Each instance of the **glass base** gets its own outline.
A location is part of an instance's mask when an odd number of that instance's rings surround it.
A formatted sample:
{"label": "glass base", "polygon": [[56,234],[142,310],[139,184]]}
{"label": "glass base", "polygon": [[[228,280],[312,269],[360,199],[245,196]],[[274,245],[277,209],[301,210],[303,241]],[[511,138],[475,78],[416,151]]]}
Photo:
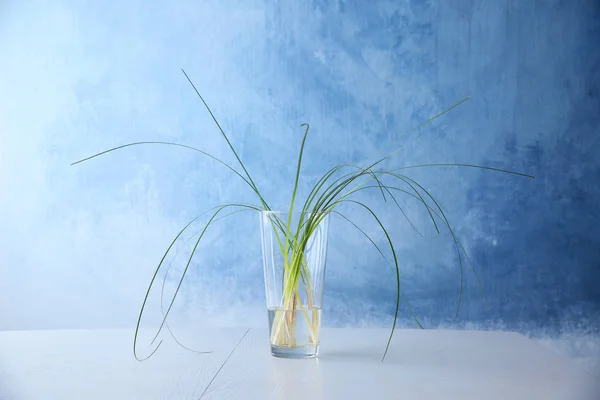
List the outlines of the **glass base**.
{"label": "glass base", "polygon": [[316,358],[318,356],[319,346],[288,347],[277,346],[271,345],[271,354],[275,357],[281,358],[296,359]]}

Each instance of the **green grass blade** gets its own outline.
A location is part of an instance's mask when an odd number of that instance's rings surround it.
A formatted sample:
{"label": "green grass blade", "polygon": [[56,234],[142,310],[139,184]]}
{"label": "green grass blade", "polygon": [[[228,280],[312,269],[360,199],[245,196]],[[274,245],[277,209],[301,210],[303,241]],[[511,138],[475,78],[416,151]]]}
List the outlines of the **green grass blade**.
{"label": "green grass blade", "polygon": [[[406,178],[401,176],[402,175],[398,175],[397,177],[405,182],[415,193],[421,200],[424,204],[425,202],[420,193],[415,187],[414,185],[409,182]],[[429,208],[426,208],[432,221],[437,233],[439,234],[439,228]]]}
{"label": "green grass blade", "polygon": [[[105,154],[132,146],[145,145],[162,145],[173,146],[188,149],[197,152],[210,158],[224,166],[230,170],[239,177],[262,199],[255,186],[245,177],[238,172],[235,168],[218,158],[206,152],[194,147],[182,144],[172,142],[156,141],[144,141],[140,142],[134,142],[111,148],[71,163],[71,166],[84,162]],[[266,206],[266,203],[262,203]]]}
{"label": "green grass blade", "polygon": [[411,220],[407,215],[404,210],[400,205],[395,197],[390,190],[387,185],[383,185],[383,187],[395,204],[396,206],[412,228],[419,236],[424,237],[424,236],[416,227]]}
{"label": "green grass blade", "polygon": [[[170,271],[172,268],[174,260],[178,257],[179,251],[177,251],[169,263],[169,264],[165,273],[161,287],[160,300],[161,312],[164,318],[165,314],[164,305],[164,293],[168,276]],[[178,345],[187,350],[193,352],[200,354],[204,354],[213,353],[213,351],[200,351],[192,349],[182,344],[178,339],[175,334],[170,327],[168,321],[165,321],[165,326],[169,332],[171,336]],[[236,214],[251,211],[255,211],[250,209],[242,209],[234,211],[215,219],[213,223],[226,218],[232,215]],[[197,235],[201,233],[201,229],[189,236],[184,245],[184,246],[191,242]],[[157,337],[156,336],[151,343],[153,345]],[[207,213],[211,210],[209,210],[201,214],[202,215]]]}
{"label": "green grass blade", "polygon": [[[460,308],[462,299],[463,285],[463,267],[462,258],[460,253],[459,242],[454,232],[448,219],[444,213],[442,208],[438,201],[434,198],[432,194],[421,185],[417,182],[405,176],[402,176],[406,179],[410,181],[424,191],[427,196],[431,199],[438,209],[441,216],[445,224],[450,232],[455,243],[459,259],[460,275],[460,284],[459,297],[457,303],[457,307],[455,315],[455,319],[457,319]],[[479,278],[474,269],[473,270],[474,274],[482,291],[483,291],[483,287]],[[427,205],[425,206],[429,209]]]}
{"label": "green grass blade", "polygon": [[414,313],[407,296],[405,294],[404,296],[405,300],[409,311],[411,315],[416,322],[418,324],[419,328],[424,329],[424,328]]}
{"label": "green grass blade", "polygon": [[398,315],[399,311],[400,299],[400,275],[398,261],[395,249],[392,241],[388,233],[386,228],[374,212],[367,206],[363,203],[358,201],[348,199],[342,201],[352,203],[359,205],[368,211],[374,219],[375,219],[385,235],[391,250],[394,261],[395,268],[396,274],[397,290],[397,294],[396,305],[393,324],[391,331],[390,336],[387,343],[386,348],[381,361],[383,362],[388,351],[394,333]]}
{"label": "green grass blade", "polygon": [[[455,320],[458,316],[462,299],[463,285],[463,265],[461,251],[464,254],[468,261],[472,271],[478,282],[484,298],[487,303],[487,298],[483,289],[481,282],[475,269],[471,261],[451,226],[442,209],[441,204],[434,199],[432,195],[421,186],[419,185],[435,203],[439,210],[440,214],[425,201],[422,196],[418,196],[401,188],[386,185],[387,190],[388,189],[400,191],[414,198],[419,201],[430,211],[431,215],[437,217],[447,228],[452,236],[459,260],[460,274],[460,283],[459,296],[455,316]],[[378,186],[367,186],[360,189],[361,190],[369,188],[375,188]],[[413,190],[417,190],[416,189],[413,185]],[[413,182],[418,185],[414,180]],[[409,180],[411,178],[405,178]]]}
{"label": "green grass blade", "polygon": [[321,207],[326,210],[329,205],[342,190],[354,181],[365,175],[371,176],[371,179],[376,181],[384,200],[386,200],[384,189],[385,186],[377,176],[377,174],[372,171],[370,167],[364,168],[354,164],[350,163],[348,164],[344,164],[340,167],[352,167],[358,170],[358,172],[353,172],[345,174],[333,181],[327,188],[319,198],[315,207],[317,209]]}
{"label": "green grass blade", "polygon": [[169,253],[171,249],[178,239],[191,224],[197,220],[201,216],[199,215],[193,219],[178,233],[169,246],[165,252],[159,263],[158,267],[156,268],[147,290],[139,313],[136,325],[134,336],[133,350],[134,356],[138,361],[142,361],[147,359],[151,357],[158,349],[162,341],[156,347],[151,354],[144,358],[138,357],[137,352],[137,340],[140,326],[143,315],[145,308],[151,289],[156,278],[165,259]]}
{"label": "green grass blade", "polygon": [[208,157],[221,164],[239,176],[247,183],[250,183],[240,173],[231,166],[218,158],[211,155],[211,154],[194,147],[186,145],[173,142],[157,141],[143,141],[139,142],[134,142],[122,145],[97,153],[93,155],[76,161],[70,164],[72,166],[92,159],[111,152],[129,147],[141,145],[160,145],[173,146],[188,149],[199,153]]}
{"label": "green grass blade", "polygon": [[[424,204],[439,234],[439,230],[432,214],[433,210],[422,197],[418,191],[410,182],[414,183],[422,189],[432,200],[438,208],[441,216],[438,216],[444,223],[449,230],[455,243],[459,259],[460,273],[460,287],[459,296],[455,318],[457,318],[461,303],[462,298],[463,280],[463,265],[462,261],[461,250],[468,262],[469,266],[477,281],[479,287],[486,302],[488,301],[481,281],[469,257],[464,248],[458,239],[445,215],[441,206],[431,194],[422,186],[415,181],[403,175],[396,174],[392,172],[382,171],[378,171],[374,173],[388,174],[399,178],[409,185],[418,196],[420,201]],[[513,171],[471,164],[423,164],[418,165],[402,167],[391,171],[398,171],[404,169],[424,167],[430,167],[447,166],[475,168],[510,174],[528,178],[535,178],[534,176]],[[355,188],[348,193],[342,196],[342,199],[356,191]],[[356,189],[361,190],[360,186]]]}
{"label": "green grass blade", "polygon": [[[325,210],[329,210],[334,208],[338,201],[346,197],[344,196],[337,200],[336,199],[344,189],[352,183],[365,175],[369,175],[371,170],[377,163],[375,163],[363,169],[359,168],[359,171],[351,175],[347,178],[342,177],[330,184],[319,199],[316,206]],[[372,178],[369,179],[356,187],[364,186],[369,181],[374,179]]]}
{"label": "green grass blade", "polygon": [[434,164],[429,164],[411,165],[398,168],[392,171],[397,171],[407,169],[427,167],[461,167],[474,168],[499,172],[515,175],[528,178],[535,179],[535,176],[523,173],[507,170],[496,168],[478,165],[469,164],[453,163],[438,163]]}
{"label": "green grass blade", "polygon": [[391,267],[391,265],[380,248],[372,239],[368,234],[355,223],[343,214],[339,212],[335,211],[331,212],[343,218],[362,234],[364,236],[368,239],[371,244],[375,247],[378,252],[390,267]]}
{"label": "green grass blade", "polygon": [[462,299],[463,289],[463,265],[461,253],[456,240],[453,233],[453,239],[454,239],[458,257],[459,258],[460,272],[460,285],[459,296],[457,304],[457,306],[455,314],[455,321],[456,319],[457,321],[459,312]]}
{"label": "green grass blade", "polygon": [[[320,198],[321,202],[318,204],[322,207],[314,207],[317,208],[328,209],[334,199],[340,192],[340,188],[342,189],[348,186],[352,182],[364,174],[364,172],[360,172],[355,176],[350,177],[348,181],[345,181],[338,185],[335,185],[338,181],[328,187],[324,194]],[[414,132],[429,124],[438,118],[449,112],[469,99],[469,97],[467,97],[462,100],[412,129],[399,137],[399,138],[409,135]],[[370,171],[374,167],[393,155],[403,147],[401,146],[372,164],[370,166],[364,167],[362,171]],[[327,179],[331,176],[329,175]]]}
{"label": "green grass blade", "polygon": [[[374,246],[384,260],[387,265],[391,267],[392,266],[380,248],[365,231],[358,226],[358,225],[341,213],[336,211],[331,212],[345,219],[348,222],[364,236],[368,239],[370,243]],[[406,295],[404,295],[409,311],[411,315],[420,328],[423,329],[422,325],[415,313],[414,313]]]}
{"label": "green grass blade", "polygon": [[[439,219],[446,227],[453,237],[456,243],[460,248],[462,254],[468,262],[469,266],[477,281],[481,292],[487,304],[488,300],[479,277],[467,252],[455,233],[452,228],[449,222],[445,217],[441,215],[427,203],[425,201],[424,206],[428,207],[435,217]],[[398,187],[386,186],[392,190],[400,191],[420,201],[422,200],[417,196],[412,193]],[[439,205],[441,209],[441,204],[439,204]]]}
{"label": "green grass blade", "polygon": [[248,180],[263,204],[265,208],[270,209],[261,195],[258,189],[251,176],[235,149],[231,142],[219,123],[211,109],[192,81],[188,75],[183,68],[181,70],[191,86],[201,101],[215,123],[220,132],[227,143],[229,147],[232,152],[245,173]]}
{"label": "green grass blade", "polygon": [[[290,241],[289,240],[290,232],[292,220],[292,213],[294,209],[294,205],[296,197],[300,174],[303,154],[304,148],[308,133],[310,128],[308,124],[304,124],[300,125],[306,127],[302,140],[298,158],[296,173],[295,178],[290,204],[288,216],[286,235],[286,242]],[[304,213],[299,216],[298,226],[300,226],[304,217]],[[288,252],[290,248],[288,245]]]}
{"label": "green grass blade", "polygon": [[[471,98],[468,96],[458,102],[424,122],[415,127],[399,137],[400,138],[407,136],[429,124],[435,120],[448,113]],[[403,146],[400,146],[385,156],[384,159],[388,158],[392,156],[398,152]]]}
{"label": "green grass blade", "polygon": [[[261,209],[251,205],[232,203],[224,205],[218,207],[204,227],[196,241],[190,256],[184,269],[174,294],[172,297],[161,323],[153,340],[154,341],[158,336],[162,330],[182,285],[193,258],[197,250],[199,244],[208,228],[219,214],[222,210],[232,207],[246,208],[261,211]],[[170,250],[174,242],[173,242],[168,251]],[[175,240],[179,237],[178,235]],[[148,291],[149,294],[150,287]]]}
{"label": "green grass blade", "polygon": [[[467,97],[462,100],[419,125],[399,137],[403,137],[409,135],[413,132],[419,130],[423,127],[429,124],[438,118],[444,115],[460,105],[469,99],[469,97]],[[328,190],[329,195],[327,197],[328,200],[323,208],[326,209],[333,203],[331,203],[340,193],[340,188],[342,189],[346,187],[353,181],[361,175],[362,173],[357,176],[349,178],[349,181],[344,185],[338,186],[334,189],[329,192]],[[400,146],[388,154],[377,161],[376,161],[369,166],[364,168],[365,171],[369,171],[374,167],[393,155],[400,150],[404,146]],[[436,224],[432,217],[435,226]],[[354,189],[350,191],[353,192]],[[438,230],[436,225],[436,230]]]}
{"label": "green grass blade", "polygon": [[[380,173],[392,176],[404,181],[407,185],[411,187],[422,203],[425,203],[425,201],[422,197],[417,189],[402,175],[389,172],[379,171]],[[368,181],[364,183],[355,187],[347,192],[334,202],[333,206],[335,207],[335,205],[347,198],[351,195],[362,189],[361,189]],[[426,209],[435,228],[437,233],[439,233],[439,229],[435,220],[432,214],[428,208]]]}
{"label": "green grass blade", "polygon": [[[424,236],[417,228],[412,221],[405,212],[404,210],[399,204],[395,196],[391,193],[390,188],[392,189],[396,189],[398,188],[391,187],[388,185],[384,185],[383,187],[392,199],[399,210],[407,221],[411,227],[419,236],[424,237]],[[379,188],[378,187],[377,185],[371,185],[369,186],[364,186],[360,189],[358,190],[366,190],[375,188]]]}

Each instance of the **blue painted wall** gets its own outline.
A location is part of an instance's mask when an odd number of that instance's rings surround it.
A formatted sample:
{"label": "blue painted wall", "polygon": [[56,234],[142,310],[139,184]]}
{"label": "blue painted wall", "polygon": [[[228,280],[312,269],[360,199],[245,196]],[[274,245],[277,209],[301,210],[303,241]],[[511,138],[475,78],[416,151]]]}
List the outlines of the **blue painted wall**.
{"label": "blue painted wall", "polygon": [[[386,153],[399,142],[401,134],[468,95],[472,99],[423,130],[420,139],[408,143],[386,166],[441,162],[481,164],[535,174],[535,181],[483,171],[448,168],[412,170],[410,174],[439,198],[480,275],[490,303],[485,305],[472,274],[466,272],[463,305],[456,324],[465,327],[518,329],[530,333],[596,332],[600,327],[600,227],[597,206],[600,202],[600,103],[598,97],[600,77],[600,7],[597,1],[389,1],[273,2],[227,1],[126,2],[110,7],[95,2],[3,3],[0,9],[0,47],[2,54],[0,81],[0,328],[131,326],[155,264],[178,229],[199,212],[224,202],[253,200],[244,183],[214,161],[181,150],[153,147],[133,148],[71,168],[72,161],[112,146],[139,140],[169,140],[196,146],[234,164],[235,160],[178,68],[185,68],[214,109],[273,208],[287,205],[303,121],[311,124],[301,188],[304,192],[330,166],[347,161],[364,162]],[[176,309],[179,316],[217,324],[264,324],[265,319],[257,216],[243,214],[210,233]],[[361,198],[375,204],[398,246],[406,294],[427,327],[452,326],[459,286],[458,260],[449,234],[435,235],[424,212],[407,201],[408,214],[426,237],[419,237],[393,207],[374,192]],[[394,303],[393,272],[362,237],[341,219],[332,220],[324,319],[328,325],[390,325]],[[379,242],[385,239],[364,213],[350,207],[343,210]],[[404,309],[400,324],[415,326]]]}

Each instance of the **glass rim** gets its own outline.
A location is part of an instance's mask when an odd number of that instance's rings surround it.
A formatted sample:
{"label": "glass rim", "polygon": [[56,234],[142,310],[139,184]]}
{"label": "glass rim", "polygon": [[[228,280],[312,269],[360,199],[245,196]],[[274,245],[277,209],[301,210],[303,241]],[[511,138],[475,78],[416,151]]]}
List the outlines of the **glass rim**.
{"label": "glass rim", "polygon": [[[291,214],[294,215],[299,215],[304,214],[309,215],[313,214],[318,215],[323,214],[327,215],[331,213],[328,211],[320,211],[316,212],[312,211],[292,211]],[[263,215],[277,215],[290,214],[290,212],[288,211],[272,210],[260,210],[259,212]]]}

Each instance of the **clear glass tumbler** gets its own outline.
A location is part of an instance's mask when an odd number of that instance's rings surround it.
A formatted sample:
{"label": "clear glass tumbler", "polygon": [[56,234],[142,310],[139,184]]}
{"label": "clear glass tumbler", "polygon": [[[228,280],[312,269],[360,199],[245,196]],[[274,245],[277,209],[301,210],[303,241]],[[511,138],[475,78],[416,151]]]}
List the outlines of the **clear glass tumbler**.
{"label": "clear glass tumbler", "polygon": [[310,358],[318,355],[327,243],[329,215],[325,213],[316,213],[261,211],[260,218],[266,299],[268,312],[271,352],[273,356],[287,358]]}

